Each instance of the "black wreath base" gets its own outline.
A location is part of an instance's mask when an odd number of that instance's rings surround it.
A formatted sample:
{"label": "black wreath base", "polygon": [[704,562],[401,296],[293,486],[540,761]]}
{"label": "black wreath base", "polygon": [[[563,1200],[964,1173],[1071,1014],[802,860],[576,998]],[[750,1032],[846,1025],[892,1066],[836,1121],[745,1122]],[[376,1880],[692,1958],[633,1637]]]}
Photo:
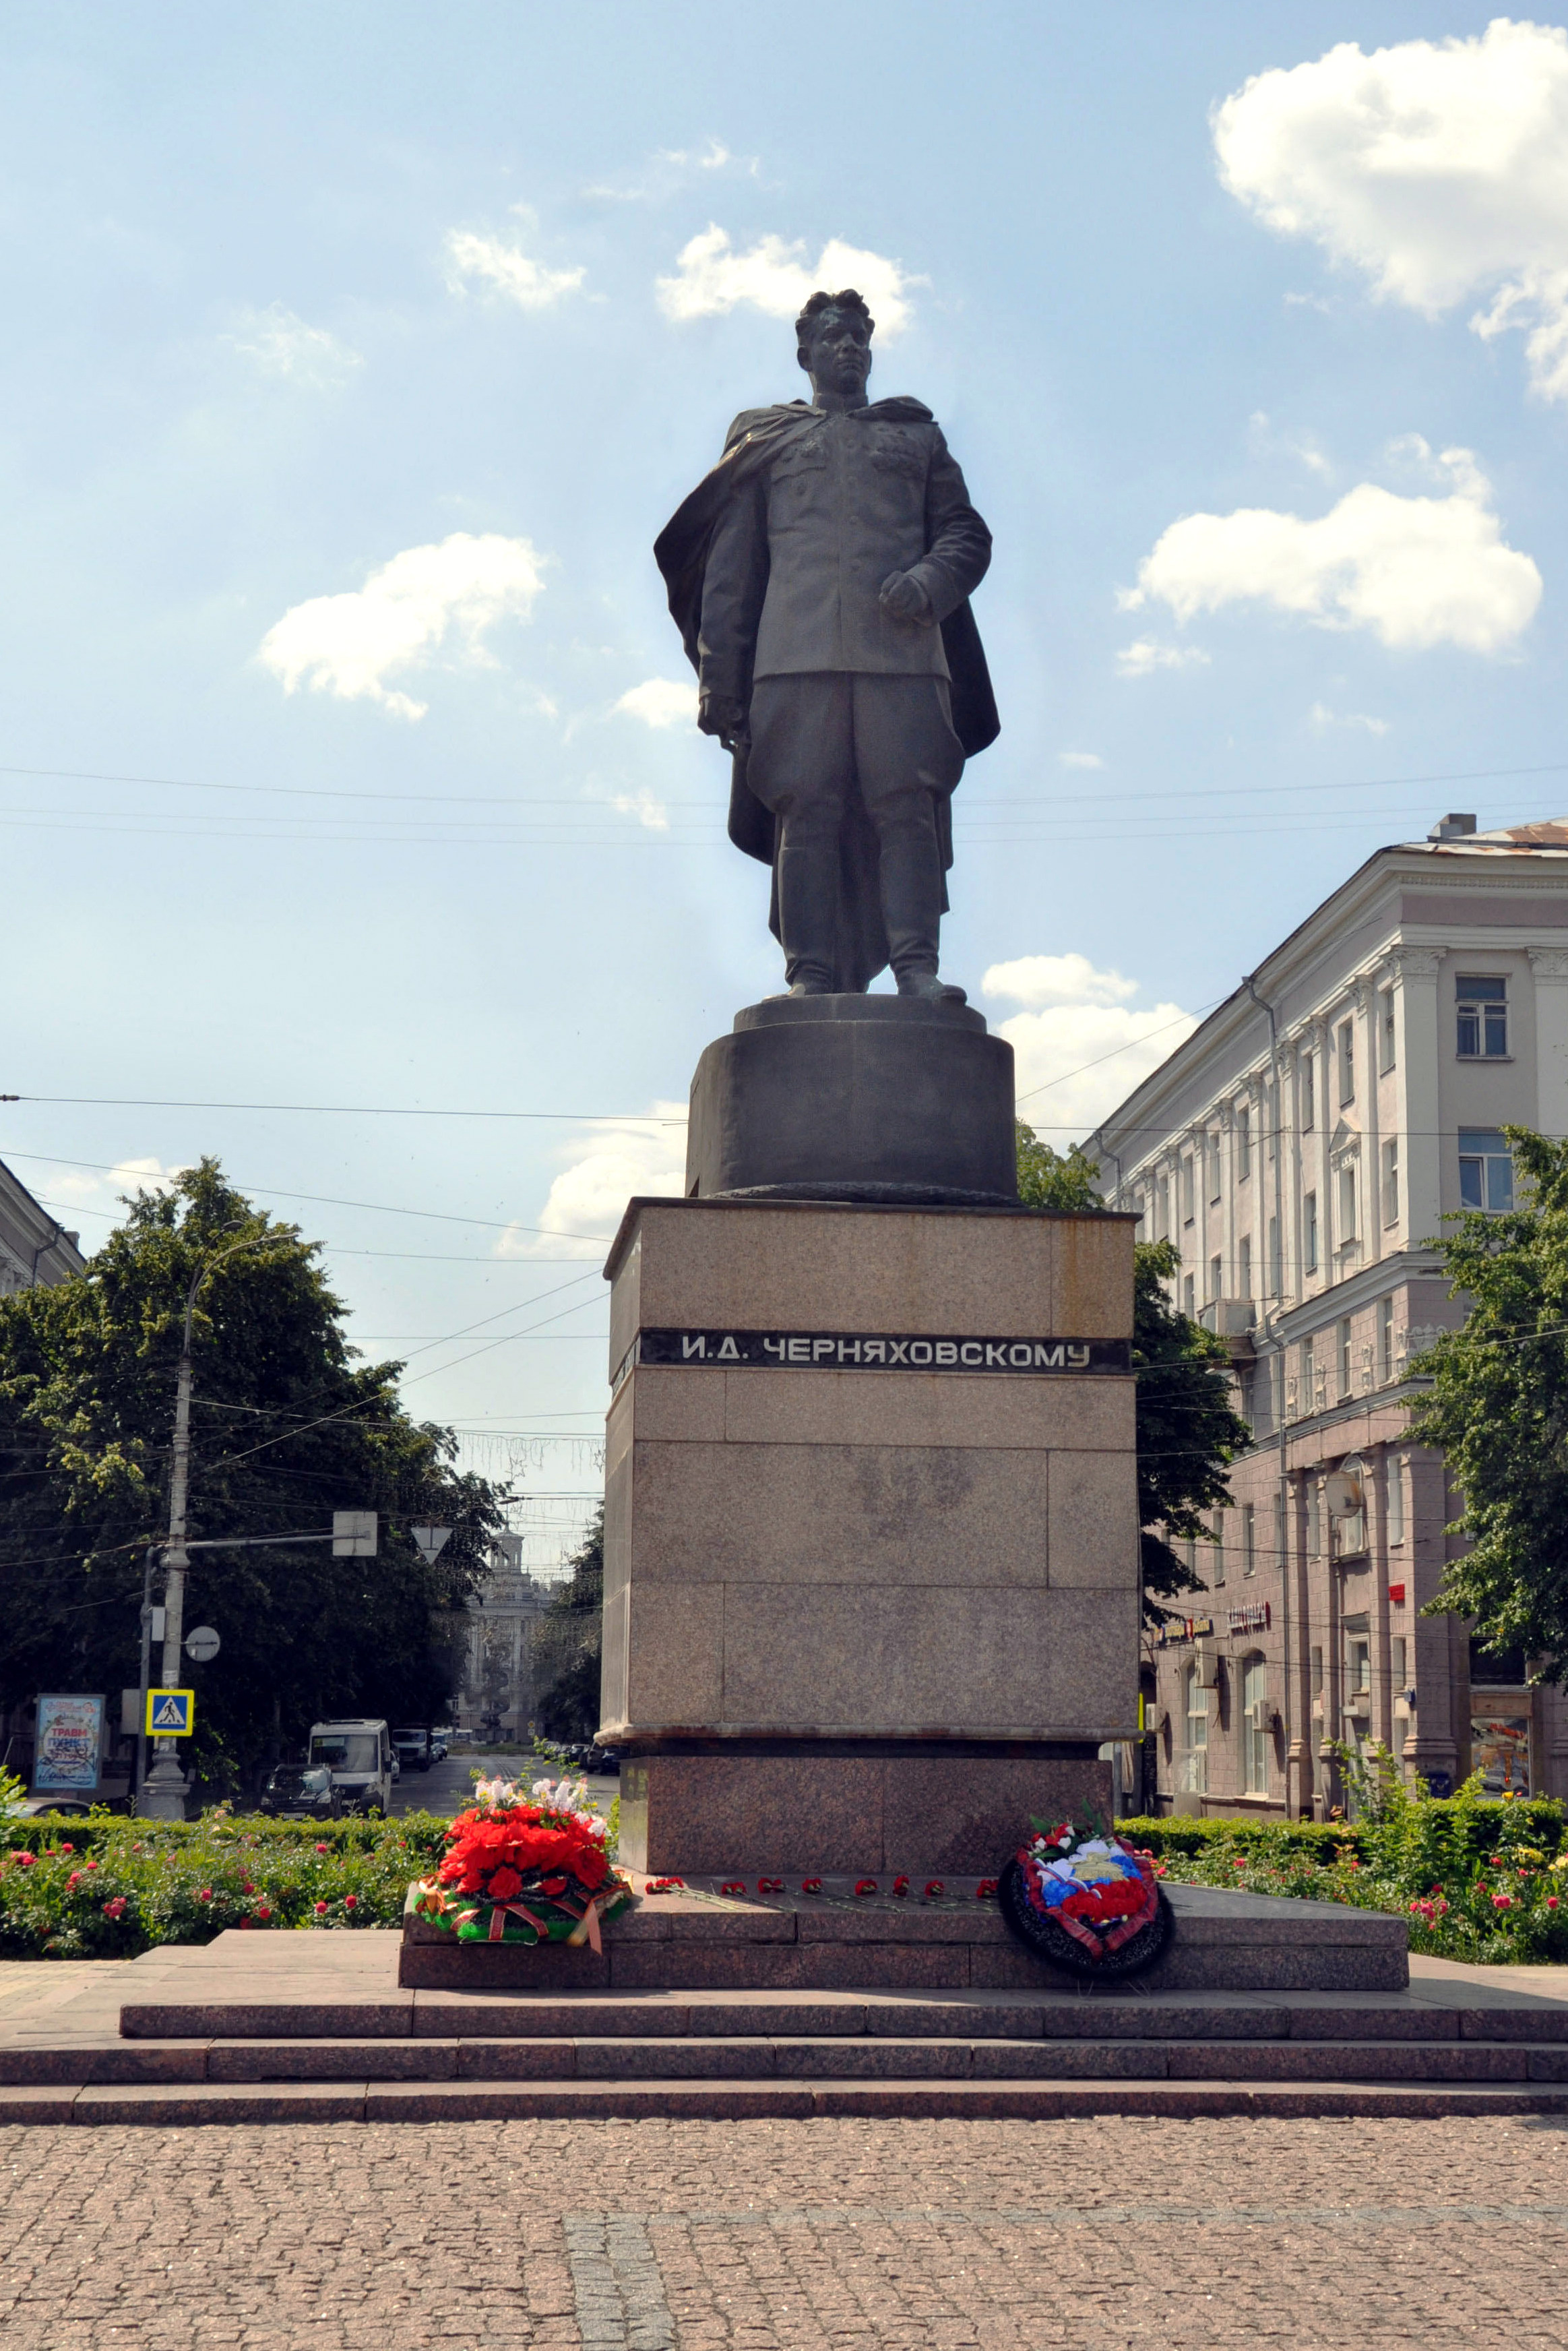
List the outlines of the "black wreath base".
{"label": "black wreath base", "polygon": [[1033,1957],[1086,1978],[1127,1978],[1145,1971],[1161,1957],[1172,1933],[1173,1920],[1163,1889],[1156,1887],[1157,1915],[1118,1948],[1098,1959],[1055,1921],[1041,1913],[1029,1899],[1022,1864],[1015,1858],[1005,1866],[998,1885],[998,1899],[1003,1919],[1015,1938]]}

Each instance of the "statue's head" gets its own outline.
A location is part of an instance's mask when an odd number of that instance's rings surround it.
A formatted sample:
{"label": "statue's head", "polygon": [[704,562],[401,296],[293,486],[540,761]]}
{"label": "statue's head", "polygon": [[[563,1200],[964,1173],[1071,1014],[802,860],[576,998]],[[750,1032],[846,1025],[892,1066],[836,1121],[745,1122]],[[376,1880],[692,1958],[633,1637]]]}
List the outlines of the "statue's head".
{"label": "statue's head", "polygon": [[796,321],[798,362],[811,379],[815,390],[852,397],[863,392],[871,366],[870,342],[875,324],[863,297],[851,287],[836,293],[815,292],[809,298]]}

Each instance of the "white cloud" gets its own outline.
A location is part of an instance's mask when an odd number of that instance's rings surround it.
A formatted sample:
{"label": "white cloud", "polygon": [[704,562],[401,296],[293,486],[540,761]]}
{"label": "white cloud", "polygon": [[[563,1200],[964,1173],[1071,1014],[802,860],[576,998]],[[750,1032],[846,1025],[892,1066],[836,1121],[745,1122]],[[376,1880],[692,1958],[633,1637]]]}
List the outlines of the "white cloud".
{"label": "white cloud", "polygon": [[628,1199],[634,1196],[680,1196],[684,1192],[686,1103],[655,1102],[651,1113],[664,1123],[654,1125],[596,1123],[583,1135],[559,1148],[567,1163],[552,1185],[535,1233],[513,1227],[502,1238],[496,1253],[508,1259],[559,1255],[563,1249],[588,1259],[602,1257],[607,1240],[614,1236]]}
{"label": "white cloud", "polygon": [[895,336],[911,315],[907,290],[918,282],[895,261],[836,239],[827,242],[812,269],[804,264],[805,243],[767,235],[743,252],[734,249],[725,230],[712,224],[680,250],[675,275],[656,280],[659,301],[667,317],[677,322],[728,312],[744,301],[776,318],[794,319],[813,291],[856,287],[867,299],[882,338]]}
{"label": "white cloud", "polygon": [[1321,734],[1335,726],[1362,728],[1378,737],[1388,734],[1390,725],[1386,720],[1363,713],[1337,713],[1319,700],[1314,704],[1309,713],[1309,722],[1314,731]]}
{"label": "white cloud", "polygon": [[373,573],[360,590],[315,598],[291,608],[265,637],[257,656],[292,695],[301,684],[344,699],[367,698],[403,719],[417,720],[429,706],[387,685],[389,674],[432,659],[453,632],[464,641],[463,656],[471,665],[489,663],[482,643],[483,631],[505,616],[526,619],[543,583],[543,560],[527,539],[456,532],[441,542],[404,550]]}
{"label": "white cloud", "polygon": [[1258,74],[1214,110],[1213,139],[1222,183],[1278,233],[1314,239],[1334,260],[1366,273],[1376,295],[1434,318],[1479,295],[1489,304],[1469,323],[1483,337],[1522,329],[1533,389],[1547,398],[1568,399],[1568,37],[1563,28],[1499,17],[1477,37],[1409,41],[1366,55],[1353,42],[1338,45],[1314,62]]}
{"label": "white cloud", "polygon": [[694,723],[697,711],[697,687],[694,680],[678,681],[659,677],[647,680],[621,695],[613,706],[615,714],[624,712],[655,729]]}
{"label": "white cloud", "polygon": [[1068,768],[1093,770],[1102,769],[1106,763],[1101,756],[1092,753],[1071,751],[1064,751],[1057,754],[1059,764]]}
{"label": "white cloud", "polygon": [[1138,984],[1113,970],[1099,971],[1081,954],[1073,952],[1061,956],[1034,955],[1005,961],[987,967],[981,985],[984,995],[1014,1000],[1032,1009],[1064,1004],[1115,1004],[1136,995]]}
{"label": "white cloud", "polygon": [[234,329],[221,339],[242,355],[253,360],[264,372],[318,389],[335,385],[363,362],[360,355],[323,329],[310,326],[278,301],[263,309],[248,309],[239,314]]}
{"label": "white cloud", "polygon": [[996,1031],[1013,1046],[1020,1114],[1060,1148],[1069,1134],[1084,1135],[1109,1113],[1196,1029],[1197,1019],[1171,1002],[1133,1011],[1124,1002],[1138,987],[1114,970],[1099,971],[1082,955],[1025,956],[990,967],[981,980],[982,993],[1032,1008],[1002,1021]]}
{"label": "white cloud", "polygon": [[62,1203],[84,1207],[102,1201],[107,1207],[124,1194],[133,1195],[139,1191],[167,1194],[183,1170],[183,1164],[166,1166],[154,1156],[123,1160],[109,1170],[98,1171],[65,1166],[51,1171],[41,1181],[40,1188]]}
{"label": "white cloud", "polygon": [[669,830],[669,816],[667,807],[646,787],[642,787],[634,795],[625,794],[613,796],[608,804],[619,813],[635,816],[645,829],[662,831]]}
{"label": "white cloud", "polygon": [[755,177],[760,168],[760,159],[753,157],[738,157],[718,139],[711,137],[706,147],[701,150],[658,150],[655,156],[657,162],[682,170],[718,171],[733,165]]}
{"label": "white cloud", "polygon": [[[1118,651],[1116,658],[1119,674],[1128,677],[1144,676],[1158,671],[1209,664],[1210,656],[1199,648],[1189,646],[1182,647],[1162,644],[1152,639],[1141,638]],[[1124,592],[1117,600],[1124,609],[1145,601],[1137,590],[1129,594]]]}
{"label": "white cloud", "polygon": [[1467,451],[1450,448],[1438,462],[1451,488],[1449,496],[1400,496],[1369,482],[1357,485],[1324,516],[1313,521],[1265,508],[1187,516],[1167,528],[1139,569],[1137,589],[1118,600],[1132,609],[1158,598],[1182,622],[1239,601],[1258,601],[1331,629],[1366,628],[1390,648],[1418,649],[1447,643],[1486,654],[1501,652],[1527,627],[1541,600],[1542,576],[1531,558],[1503,544],[1488,483]]}
{"label": "white cloud", "polygon": [[453,292],[466,292],[465,280],[478,280],[528,311],[545,310],[582,287],[587,271],[582,267],[553,271],[517,247],[493,236],[455,230],[449,233],[446,242],[449,286]]}

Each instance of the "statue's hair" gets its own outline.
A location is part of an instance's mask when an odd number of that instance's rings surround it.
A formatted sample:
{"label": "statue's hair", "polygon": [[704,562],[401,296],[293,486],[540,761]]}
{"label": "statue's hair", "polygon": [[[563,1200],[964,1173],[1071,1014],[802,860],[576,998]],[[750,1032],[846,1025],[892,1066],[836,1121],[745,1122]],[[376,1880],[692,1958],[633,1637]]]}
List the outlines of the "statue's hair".
{"label": "statue's hair", "polygon": [[815,320],[827,309],[858,312],[865,321],[867,334],[875,332],[875,323],[865,299],[857,289],[846,288],[834,293],[817,291],[811,295],[795,323],[797,344],[803,346],[808,340]]}

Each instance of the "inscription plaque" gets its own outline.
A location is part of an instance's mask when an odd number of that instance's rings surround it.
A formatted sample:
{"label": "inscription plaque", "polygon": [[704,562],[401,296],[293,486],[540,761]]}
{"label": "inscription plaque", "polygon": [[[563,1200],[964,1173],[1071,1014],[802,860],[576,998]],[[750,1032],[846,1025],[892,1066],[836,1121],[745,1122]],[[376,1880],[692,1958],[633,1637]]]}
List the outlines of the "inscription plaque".
{"label": "inscription plaque", "polygon": [[654,1328],[642,1330],[618,1368],[613,1384],[618,1388],[635,1364],[763,1369],[793,1368],[927,1372],[934,1369],[1007,1375],[1126,1376],[1131,1374],[1130,1342],[1038,1336],[993,1338],[923,1333],[789,1332],[748,1330]]}

